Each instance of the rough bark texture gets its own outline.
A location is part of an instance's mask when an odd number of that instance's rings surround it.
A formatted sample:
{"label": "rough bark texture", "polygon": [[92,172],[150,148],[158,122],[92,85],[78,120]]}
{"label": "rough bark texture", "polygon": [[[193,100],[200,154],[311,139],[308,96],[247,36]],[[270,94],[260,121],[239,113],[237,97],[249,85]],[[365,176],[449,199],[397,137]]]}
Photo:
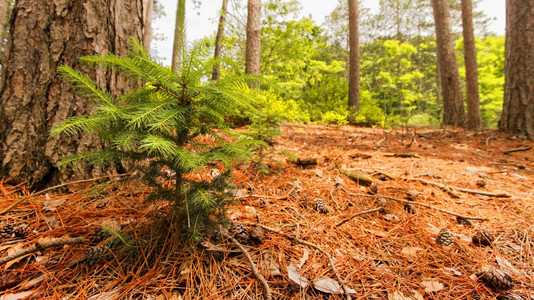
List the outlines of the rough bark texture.
{"label": "rough bark texture", "polygon": [[465,113],[463,105],[463,100],[457,60],[454,45],[454,40],[452,34],[450,13],[448,0],[432,0],[435,23],[437,43],[437,55],[439,62],[439,69],[441,81],[443,108],[443,124],[456,127],[465,127]]}
{"label": "rough bark texture", "polygon": [[[215,45],[214,58],[217,58],[216,59],[221,57],[221,52],[222,46],[221,42],[224,32],[224,28],[226,20],[227,8],[228,0],[223,0],[222,3],[218,28],[215,41]],[[220,65],[218,64],[214,67],[212,75],[212,80],[216,82],[220,79]]]}
{"label": "rough bark texture", "polygon": [[[261,36],[261,0],[248,0],[248,7],[246,37],[246,57],[245,74],[260,75],[260,58]],[[251,88],[258,88],[260,84],[256,81],[252,81],[250,84]]]}
{"label": "rough bark texture", "polygon": [[477,58],[473,25],[472,6],[472,0],[461,0],[462,21],[464,44],[464,51],[466,75],[467,116],[467,128],[471,130],[478,130],[482,129],[482,121],[480,107],[478,77],[477,62]]}
{"label": "rough bark texture", "polygon": [[358,19],[358,0],[348,0],[349,14],[349,42],[350,54],[349,63],[349,83],[348,106],[351,111],[358,111],[360,106],[360,53],[359,42]]}
{"label": "rough bark texture", "polygon": [[153,4],[154,0],[143,0],[143,6],[144,12],[143,10],[144,23],[143,40],[143,44],[144,48],[148,51],[150,51],[150,47],[152,38],[152,28],[153,8]]}
{"label": "rough bark texture", "polygon": [[179,72],[181,68],[182,51],[185,44],[185,26],[184,28],[185,22],[185,0],[177,0],[177,5],[176,16],[174,37],[172,57],[171,67],[173,71]]}
{"label": "rough bark texture", "polygon": [[505,81],[503,110],[499,126],[500,130],[509,134],[518,135],[534,141],[534,0],[508,0],[506,10],[506,35],[505,58]]}
{"label": "rough bark texture", "polygon": [[120,94],[126,85],[122,78],[104,70],[95,71],[79,63],[79,57],[87,55],[109,53],[123,55],[127,52],[130,36],[141,39],[143,35],[143,13],[142,0],[52,0],[46,1],[18,0],[14,8],[11,23],[10,37],[3,63],[5,72],[0,87],[0,153],[1,177],[10,178],[13,183],[25,183],[35,189],[67,180],[80,174],[87,176],[99,174],[102,170],[82,168],[59,170],[56,166],[59,156],[95,148],[100,145],[93,137],[88,135],[81,137],[50,136],[49,132],[53,125],[71,116],[86,114],[94,110],[92,103],[85,98],[73,93],[73,87],[64,81],[57,72],[58,65],[66,64],[80,69],[115,94]]}

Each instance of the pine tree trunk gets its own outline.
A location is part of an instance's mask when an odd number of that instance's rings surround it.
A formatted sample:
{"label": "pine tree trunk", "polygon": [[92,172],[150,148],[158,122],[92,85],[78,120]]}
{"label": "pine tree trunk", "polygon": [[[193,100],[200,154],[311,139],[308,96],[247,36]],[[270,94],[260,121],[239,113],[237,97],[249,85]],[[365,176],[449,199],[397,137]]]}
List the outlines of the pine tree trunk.
{"label": "pine tree trunk", "polygon": [[348,0],[349,14],[349,87],[348,102],[349,110],[355,112],[359,110],[360,106],[360,54],[359,43],[358,20],[358,0]]}
{"label": "pine tree trunk", "polygon": [[[246,42],[245,73],[252,75],[259,75],[260,73],[261,28],[261,0],[248,0],[248,5],[246,37]],[[259,81],[254,80],[249,83],[250,88],[259,88]]]}
{"label": "pine tree trunk", "polygon": [[66,64],[87,73],[100,84],[107,87],[114,94],[120,94],[126,85],[122,78],[104,70],[94,71],[78,62],[81,56],[94,54],[113,53],[120,55],[126,54],[131,36],[141,40],[143,31],[142,8],[142,0],[50,0],[46,1],[18,0],[14,7],[9,41],[3,63],[5,74],[0,85],[0,153],[1,177],[10,178],[13,183],[24,183],[35,189],[67,180],[74,176],[95,176],[104,170],[79,167],[72,169],[57,169],[57,161],[60,156],[99,147],[99,143],[94,137],[86,135],[81,137],[50,136],[49,132],[53,125],[71,116],[90,113],[94,108],[90,101],[74,93],[71,85],[63,80],[56,70],[61,65]]}
{"label": "pine tree trunk", "polygon": [[152,28],[153,8],[153,4],[154,0],[143,0],[143,6],[144,12],[143,10],[144,23],[143,40],[143,44],[144,48],[148,51],[150,51],[150,47],[152,38]]}
{"label": "pine tree trunk", "polygon": [[456,127],[465,127],[465,115],[462,92],[457,60],[454,46],[448,0],[432,0],[433,10],[435,23],[437,44],[437,55],[439,62],[439,69],[441,81],[441,86],[443,106],[443,121],[444,125],[448,125]]}
{"label": "pine tree trunk", "polygon": [[175,72],[179,72],[181,68],[182,53],[185,43],[185,27],[184,29],[185,21],[185,0],[178,0],[177,4],[176,15],[175,27],[173,47],[171,67]]}
{"label": "pine tree trunk", "polygon": [[518,135],[534,141],[534,0],[508,0],[506,10],[506,35],[505,58],[505,81],[503,110],[499,125],[500,130],[509,134]]}
{"label": "pine tree trunk", "polygon": [[472,4],[472,0],[461,0],[462,12],[462,22],[464,42],[464,51],[466,75],[467,116],[467,128],[470,130],[478,130],[482,129],[482,121],[480,107],[477,62],[477,58],[473,25]]}
{"label": "pine tree trunk", "polygon": [[[224,32],[224,28],[226,20],[227,8],[228,0],[223,0],[222,5],[217,33],[216,36],[215,43],[214,58],[217,59],[221,57],[221,53],[222,45],[221,43]],[[214,67],[212,75],[212,80],[216,82],[220,79],[220,64],[216,64]]]}

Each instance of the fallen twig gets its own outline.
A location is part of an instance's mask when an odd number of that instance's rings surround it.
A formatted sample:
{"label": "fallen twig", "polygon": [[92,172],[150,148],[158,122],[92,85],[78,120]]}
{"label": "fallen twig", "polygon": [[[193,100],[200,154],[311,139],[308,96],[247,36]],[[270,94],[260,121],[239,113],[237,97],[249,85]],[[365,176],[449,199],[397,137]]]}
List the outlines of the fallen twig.
{"label": "fallen twig", "polygon": [[[453,187],[452,189],[460,191],[466,193],[482,195],[494,197],[508,198],[512,197],[511,196],[505,193],[493,193],[484,191],[468,189],[464,188]],[[434,185],[449,192],[451,188],[444,184],[425,180],[416,178],[412,178],[408,180],[413,180],[422,182],[427,184]]]}
{"label": "fallen twig", "polygon": [[450,211],[443,209],[424,203],[407,200],[392,197],[378,194],[376,195],[362,194],[352,193],[343,188],[340,189],[344,190],[348,195],[353,196],[365,197],[376,198],[383,198],[399,202],[405,203],[422,206],[455,216],[466,219],[473,220],[478,220],[483,221],[488,220],[487,218],[477,217],[466,216]]}
{"label": "fallen twig", "polygon": [[94,178],[75,181],[65,183],[51,187],[45,189],[31,194],[23,197],[17,200],[12,204],[5,209],[0,212],[0,216],[8,212],[16,206],[24,201],[29,199],[35,196],[40,195],[52,190],[60,188],[66,186],[75,184],[95,181],[108,178],[128,176],[133,175],[131,174],[116,174],[114,175],[110,175],[99,177]]}
{"label": "fallen twig", "polygon": [[380,207],[378,208],[376,208],[360,212],[357,213],[346,219],[342,221],[337,224],[336,223],[336,227],[338,227],[351,220],[360,215],[366,214],[382,210],[384,208]]}
{"label": "fallen twig", "polygon": [[527,151],[533,148],[530,146],[526,146],[524,147],[523,147],[512,149],[507,150],[503,151],[503,154],[509,154],[515,152]]}
{"label": "fallen twig", "polygon": [[316,249],[325,255],[328,259],[332,270],[337,280],[343,289],[345,296],[346,300],[350,300],[352,299],[349,292],[347,287],[339,274],[332,258],[331,255],[319,246],[313,243],[291,236],[280,231],[279,230],[262,224],[257,223],[253,225],[258,225],[266,230],[280,234],[288,238],[293,241]]}
{"label": "fallen twig", "polygon": [[253,273],[256,278],[261,282],[264,287],[265,291],[265,299],[267,300],[271,300],[272,298],[272,293],[269,285],[265,278],[260,274],[253,260],[248,252],[243,246],[242,244],[237,241],[234,237],[229,237],[232,242],[238,247],[247,259],[251,267]]}
{"label": "fallen twig", "polygon": [[86,240],[82,237],[77,237],[75,238],[56,238],[48,240],[42,242],[38,242],[31,246],[14,252],[7,256],[0,259],[0,265],[8,262],[22,256],[47,249],[48,248],[59,246],[77,244],[84,243]]}

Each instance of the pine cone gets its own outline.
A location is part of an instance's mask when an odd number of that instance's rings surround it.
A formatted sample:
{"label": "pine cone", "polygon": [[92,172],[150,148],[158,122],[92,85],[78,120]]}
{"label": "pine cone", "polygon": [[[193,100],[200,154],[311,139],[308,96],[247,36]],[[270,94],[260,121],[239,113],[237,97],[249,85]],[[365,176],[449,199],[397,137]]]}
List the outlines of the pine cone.
{"label": "pine cone", "polygon": [[378,192],[378,188],[377,186],[373,184],[374,185],[369,186],[368,190],[368,194],[372,195],[376,195]]}
{"label": "pine cone", "polygon": [[250,238],[252,242],[257,244],[261,244],[264,242],[265,236],[265,232],[263,228],[259,225],[257,225],[251,230],[250,234]]}
{"label": "pine cone", "polygon": [[109,244],[103,244],[101,245],[89,248],[85,251],[85,259],[88,263],[93,264],[98,262],[106,258],[108,253],[107,253],[109,249]]}
{"label": "pine cone", "polygon": [[411,205],[407,203],[404,206],[404,210],[408,213],[413,214],[417,213],[416,212],[415,208]]}
{"label": "pine cone", "polygon": [[469,220],[462,217],[457,216],[456,219],[458,224],[469,226],[472,226],[472,222]]}
{"label": "pine cone", "polygon": [[412,201],[416,201],[417,197],[421,194],[421,192],[410,190],[411,191],[407,191],[406,193],[408,197],[408,200]]}
{"label": "pine cone", "polygon": [[454,244],[454,242],[450,233],[446,228],[442,228],[439,232],[436,239],[436,243],[446,247],[452,247]]}
{"label": "pine cone", "polygon": [[325,201],[321,199],[317,198],[315,200],[314,206],[314,210],[320,213],[328,213],[329,210],[327,205]]}
{"label": "pine cone", "polygon": [[14,230],[13,226],[9,224],[5,224],[0,227],[0,238],[4,239],[7,238],[13,237],[14,233],[13,230]]}
{"label": "pine cone", "polygon": [[13,228],[12,232],[16,237],[23,238],[27,237],[30,232],[30,228],[26,224],[22,224]]}
{"label": "pine cone", "polygon": [[230,229],[230,233],[238,242],[246,244],[249,242],[249,233],[246,227],[239,223],[234,222],[231,227]]}
{"label": "pine cone", "polygon": [[508,290],[513,288],[513,280],[510,275],[506,274],[504,271],[490,267],[486,267],[476,272],[476,275],[481,282],[488,287],[497,292]]}
{"label": "pine cone", "polygon": [[477,180],[476,184],[480,187],[482,188],[486,188],[487,184],[484,180]]}
{"label": "pine cone", "polygon": [[385,214],[389,213],[389,210],[385,207],[387,206],[387,202],[385,198],[377,198],[374,202],[374,206],[377,208],[381,208],[380,213]]}
{"label": "pine cone", "polygon": [[472,238],[473,245],[474,244],[480,246],[491,246],[494,240],[494,238],[492,234],[482,229],[481,228]]}

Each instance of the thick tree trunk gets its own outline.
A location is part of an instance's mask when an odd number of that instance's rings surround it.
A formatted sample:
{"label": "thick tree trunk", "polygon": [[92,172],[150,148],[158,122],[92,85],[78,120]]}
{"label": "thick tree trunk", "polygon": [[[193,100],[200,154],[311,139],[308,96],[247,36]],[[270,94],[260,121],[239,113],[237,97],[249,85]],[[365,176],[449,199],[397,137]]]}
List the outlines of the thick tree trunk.
{"label": "thick tree trunk", "polygon": [[77,174],[86,175],[96,175],[102,170],[80,168],[59,170],[56,165],[59,156],[91,149],[100,145],[92,136],[74,137],[50,136],[49,132],[53,125],[71,116],[87,114],[93,110],[92,104],[85,98],[73,93],[73,87],[63,80],[57,72],[58,65],[66,64],[85,71],[100,84],[107,87],[113,94],[120,94],[126,84],[122,78],[104,70],[93,71],[79,63],[79,58],[85,55],[111,53],[122,55],[127,53],[130,36],[141,40],[143,33],[143,13],[142,0],[52,0],[46,1],[18,0],[14,7],[9,41],[3,62],[5,74],[0,85],[0,153],[1,177],[10,178],[13,183],[25,183],[35,189],[69,179]]}
{"label": "thick tree trunk", "polygon": [[143,41],[142,39],[144,48],[148,51],[150,51],[150,47],[152,38],[152,28],[153,8],[153,4],[154,0],[143,0],[143,10],[144,8],[143,14],[144,20]]}
{"label": "thick tree trunk", "polygon": [[465,127],[465,115],[462,92],[457,60],[454,45],[454,41],[452,33],[448,0],[432,0],[435,23],[437,43],[437,55],[439,62],[439,68],[441,81],[443,108],[443,121],[444,125],[448,125],[456,127]]}
{"label": "thick tree trunk", "polygon": [[518,135],[534,141],[534,0],[507,0],[506,13],[506,35],[505,58],[505,81],[503,110],[499,125],[500,130],[509,134]]}
{"label": "thick tree trunk", "polygon": [[472,4],[472,0],[461,0],[462,12],[462,22],[464,42],[464,51],[466,75],[467,116],[467,128],[470,130],[480,130],[482,127],[482,121],[480,109],[477,62],[477,60],[473,25]]}
{"label": "thick tree trunk", "polygon": [[359,110],[360,106],[360,53],[359,42],[358,19],[358,0],[348,0],[349,16],[349,85],[348,102],[349,110],[355,112]]}
{"label": "thick tree trunk", "polygon": [[[223,0],[222,5],[217,33],[216,36],[215,43],[214,58],[217,59],[221,57],[221,53],[222,45],[221,43],[224,32],[224,28],[226,20],[227,8],[228,0]],[[217,63],[214,67],[212,75],[212,80],[216,82],[220,79],[220,64]]]}
{"label": "thick tree trunk", "polygon": [[171,67],[173,71],[179,72],[181,68],[182,51],[185,45],[185,26],[184,28],[185,22],[185,0],[178,0],[177,4],[176,15],[175,27],[173,47]]}
{"label": "thick tree trunk", "polygon": [[[245,73],[252,75],[260,75],[260,60],[261,38],[261,0],[248,0],[248,7],[246,37],[246,42]],[[254,80],[249,83],[251,88],[259,88],[259,81]]]}

